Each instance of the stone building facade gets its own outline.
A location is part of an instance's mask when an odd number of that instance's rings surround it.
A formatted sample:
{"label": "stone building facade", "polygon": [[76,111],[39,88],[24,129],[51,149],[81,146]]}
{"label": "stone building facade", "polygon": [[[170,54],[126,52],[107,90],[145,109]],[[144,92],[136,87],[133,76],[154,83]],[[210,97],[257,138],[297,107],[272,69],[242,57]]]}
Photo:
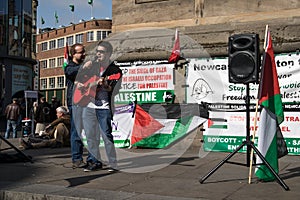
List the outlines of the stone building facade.
{"label": "stone building facade", "polygon": [[[290,0],[286,1],[278,0],[255,0],[251,1],[243,0],[213,0],[135,0],[113,0],[113,20],[112,33],[118,33],[138,29],[143,29],[151,27],[156,27],[173,29],[178,28],[181,34],[190,37],[203,47],[211,56],[222,56],[227,55],[228,37],[233,34],[256,33],[260,35],[260,47],[262,51],[265,28],[268,23],[272,34],[275,53],[292,52],[299,50],[300,46],[300,0]],[[160,54],[163,60],[167,54]],[[144,40],[150,39],[146,34]]]}
{"label": "stone building facade", "polygon": [[[250,1],[246,0],[128,0],[113,0],[112,13],[113,18],[112,31],[113,32],[111,41],[115,41],[115,46],[119,56],[118,61],[153,60],[167,60],[169,58],[174,42],[174,37],[175,29],[179,30],[181,54],[184,58],[219,57],[228,57],[228,45],[229,37],[235,34],[245,34],[252,33],[259,34],[259,53],[262,54],[265,34],[266,25],[268,25],[273,39],[273,46],[275,54],[295,52],[299,52],[300,44],[300,0],[290,0],[286,1],[278,0],[254,0]],[[185,78],[186,72],[185,68],[187,65],[182,64],[176,71],[176,81],[175,86],[177,102],[184,102],[186,97],[185,90],[182,86],[186,85]]]}

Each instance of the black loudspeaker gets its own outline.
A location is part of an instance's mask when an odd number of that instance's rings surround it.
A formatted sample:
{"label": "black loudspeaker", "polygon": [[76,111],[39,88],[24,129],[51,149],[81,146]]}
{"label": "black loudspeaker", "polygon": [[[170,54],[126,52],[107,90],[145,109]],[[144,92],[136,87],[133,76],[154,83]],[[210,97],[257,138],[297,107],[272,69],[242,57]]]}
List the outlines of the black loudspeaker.
{"label": "black loudspeaker", "polygon": [[229,83],[258,83],[259,69],[260,62],[259,47],[259,38],[258,34],[240,34],[234,35],[229,37],[229,41],[228,45],[229,45],[228,51],[229,55],[228,60],[228,65]]}

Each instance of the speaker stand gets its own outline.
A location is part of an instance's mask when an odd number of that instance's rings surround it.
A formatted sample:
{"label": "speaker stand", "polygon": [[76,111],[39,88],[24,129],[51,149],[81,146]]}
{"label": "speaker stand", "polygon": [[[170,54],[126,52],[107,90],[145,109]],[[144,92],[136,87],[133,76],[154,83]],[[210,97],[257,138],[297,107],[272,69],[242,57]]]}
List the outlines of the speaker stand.
{"label": "speaker stand", "polygon": [[6,144],[10,146],[10,148],[1,149],[0,151],[5,151],[3,150],[11,149],[11,148],[15,150],[17,153],[21,155],[24,161],[25,163],[25,161],[29,161],[29,162],[33,163],[32,159],[31,157],[26,155],[21,151],[17,148],[11,143],[0,134],[0,140],[4,141]]}
{"label": "speaker stand", "polygon": [[[268,162],[260,152],[255,146],[253,142],[251,141],[250,136],[250,110],[249,105],[250,107],[249,88],[249,83],[247,83],[246,86],[246,140],[243,141],[233,152],[228,155],[218,164],[210,171],[203,177],[198,181],[202,184],[203,184],[205,180],[209,177],[220,168],[223,164],[227,163],[246,166],[250,168],[250,163],[251,149],[253,149],[255,153],[259,156],[263,163],[253,165],[260,165],[265,164],[267,167],[275,177],[278,183],[288,192],[289,188],[285,183],[279,176]],[[233,157],[240,150],[245,146],[247,146],[247,150],[246,155],[247,156],[246,160],[246,164],[242,163],[232,162],[228,160]]]}

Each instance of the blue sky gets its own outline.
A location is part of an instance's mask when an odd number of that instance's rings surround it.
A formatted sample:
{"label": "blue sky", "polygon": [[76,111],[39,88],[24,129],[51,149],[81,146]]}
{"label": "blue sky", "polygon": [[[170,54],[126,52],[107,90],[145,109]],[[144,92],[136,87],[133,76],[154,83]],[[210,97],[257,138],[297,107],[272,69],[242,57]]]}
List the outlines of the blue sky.
{"label": "blue sky", "polygon": [[[91,5],[88,4],[88,0],[39,0],[39,4],[37,12],[37,27],[40,28],[53,27],[55,28],[61,25],[65,26],[70,24],[70,22],[77,23],[82,19],[86,20],[90,20],[92,15],[97,19],[112,18],[112,0],[93,0],[93,8],[91,11]],[[56,25],[55,20],[55,10],[57,13],[59,22]],[[73,4],[75,8],[74,12],[71,12],[69,5]],[[41,25],[41,17],[45,20],[45,24]]]}

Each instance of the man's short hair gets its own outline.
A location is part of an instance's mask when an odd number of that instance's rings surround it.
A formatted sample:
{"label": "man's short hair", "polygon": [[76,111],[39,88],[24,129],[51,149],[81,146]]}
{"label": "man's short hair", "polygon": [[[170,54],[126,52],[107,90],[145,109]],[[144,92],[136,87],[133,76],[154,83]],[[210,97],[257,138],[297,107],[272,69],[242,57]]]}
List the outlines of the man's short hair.
{"label": "man's short hair", "polygon": [[73,57],[73,56],[76,52],[76,50],[75,50],[77,46],[82,46],[80,47],[84,48],[84,45],[80,43],[76,43],[72,45],[70,49],[70,56]]}
{"label": "man's short hair", "polygon": [[105,47],[106,51],[110,53],[111,55],[113,51],[113,48],[110,42],[106,41],[99,41],[98,45],[96,46],[100,46]]}

